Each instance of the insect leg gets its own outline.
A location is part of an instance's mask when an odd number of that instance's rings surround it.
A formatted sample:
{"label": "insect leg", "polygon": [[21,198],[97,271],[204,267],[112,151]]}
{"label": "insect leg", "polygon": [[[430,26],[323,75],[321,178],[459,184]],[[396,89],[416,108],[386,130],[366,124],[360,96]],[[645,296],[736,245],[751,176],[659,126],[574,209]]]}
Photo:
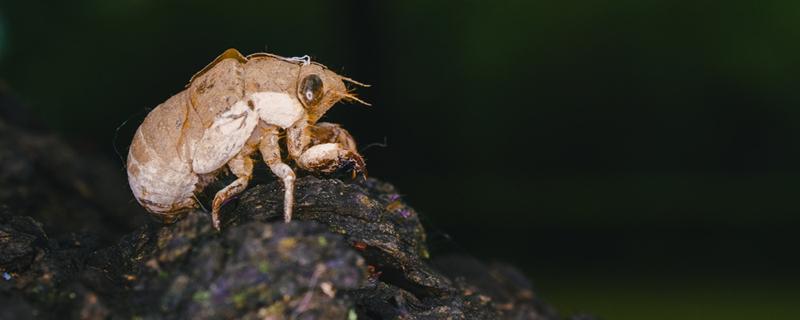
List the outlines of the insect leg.
{"label": "insect leg", "polygon": [[279,128],[271,125],[266,125],[259,145],[259,150],[264,160],[274,174],[283,181],[285,190],[284,201],[284,219],[286,223],[291,221],[294,200],[294,184],[296,177],[295,173],[289,166],[282,162],[279,141]]}
{"label": "insect leg", "polygon": [[321,122],[311,126],[310,131],[313,144],[328,143],[339,143],[343,148],[355,152],[357,155],[356,143],[348,131],[337,124],[324,122]]}
{"label": "insect leg", "polygon": [[343,168],[350,170],[351,168],[354,179],[360,172],[366,175],[365,165],[362,156],[358,153],[355,141],[347,131],[336,124],[328,123],[319,123],[309,127],[309,133],[312,146],[303,152],[298,159],[298,164],[306,170],[327,173],[331,173]]}
{"label": "insect leg", "polygon": [[291,127],[287,128],[286,133],[286,141],[288,154],[291,159],[298,159],[302,154],[312,143],[311,136],[312,138],[311,127],[305,119],[297,122]]}
{"label": "insect leg", "polygon": [[236,180],[224,188],[217,192],[212,203],[212,222],[215,229],[220,230],[220,221],[219,216],[220,208],[229,200],[244,190],[252,177],[253,167],[253,162],[245,148],[236,156],[228,162],[228,166],[233,174],[237,176]]}

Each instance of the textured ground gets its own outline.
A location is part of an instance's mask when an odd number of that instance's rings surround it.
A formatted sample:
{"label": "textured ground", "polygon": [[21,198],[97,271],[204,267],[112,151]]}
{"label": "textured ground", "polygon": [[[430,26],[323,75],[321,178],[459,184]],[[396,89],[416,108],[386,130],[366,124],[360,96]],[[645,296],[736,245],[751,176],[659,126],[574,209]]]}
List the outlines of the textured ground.
{"label": "textured ground", "polygon": [[560,319],[553,310],[539,300],[524,276],[510,265],[486,265],[470,257],[458,255],[430,256],[426,243],[426,234],[417,212],[406,204],[391,184],[372,179],[349,181],[304,176],[297,181],[295,221],[288,224],[282,223],[282,186],[275,182],[256,183],[223,209],[223,231],[212,230],[208,213],[194,210],[170,226],[150,221],[131,198],[119,168],[76,151],[53,136],[15,127],[0,119],[0,319],[52,318],[197,319],[207,318],[316,319]]}

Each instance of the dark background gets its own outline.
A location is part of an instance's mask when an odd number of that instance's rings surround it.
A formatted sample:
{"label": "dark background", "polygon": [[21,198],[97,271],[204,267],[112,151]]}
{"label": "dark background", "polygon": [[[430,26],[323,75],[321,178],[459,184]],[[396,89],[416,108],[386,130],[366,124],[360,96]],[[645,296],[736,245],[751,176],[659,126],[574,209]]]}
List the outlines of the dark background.
{"label": "dark background", "polygon": [[427,219],[434,253],[454,250],[518,265],[534,280],[538,293],[565,313],[586,311],[608,319],[792,319],[800,315],[797,246],[800,170],[800,1],[465,1],[461,2],[389,1],[174,1],[140,0],[48,1],[26,0],[0,3],[0,78],[47,126],[83,150],[102,153],[122,167],[114,145],[124,156],[134,131],[148,110],[183,88],[190,76],[227,48],[234,47],[246,54],[265,51],[287,56],[311,55],[317,62],[372,86],[357,92],[374,106],[340,105],[330,112],[325,120],[344,124],[362,146],[386,142],[386,147],[372,146],[363,151],[372,176],[394,183]]}

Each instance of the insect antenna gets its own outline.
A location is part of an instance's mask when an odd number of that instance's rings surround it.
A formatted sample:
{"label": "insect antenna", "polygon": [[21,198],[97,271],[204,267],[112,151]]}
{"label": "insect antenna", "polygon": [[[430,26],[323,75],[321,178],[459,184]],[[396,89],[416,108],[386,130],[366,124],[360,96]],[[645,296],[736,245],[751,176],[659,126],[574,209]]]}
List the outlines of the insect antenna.
{"label": "insect antenna", "polygon": [[192,196],[195,200],[199,206],[204,212],[208,213],[209,211],[203,204],[196,195],[197,194],[192,194]]}
{"label": "insect antenna", "polygon": [[362,154],[367,150],[373,147],[379,147],[384,148],[388,147],[387,137],[385,136],[384,136],[382,144],[381,142],[374,142],[367,145],[360,150],[359,149],[359,153],[363,153]]}
{"label": "insect antenna", "polygon": [[369,87],[372,85],[362,83],[347,77],[341,77],[342,80],[359,86],[364,87]]}
{"label": "insect antenna", "polygon": [[347,92],[343,92],[333,91],[331,92],[335,94],[338,96],[342,97],[343,100],[348,101],[355,101],[362,104],[367,106],[371,106],[371,104],[364,101],[360,99],[354,94]]}
{"label": "insect antenna", "polygon": [[342,96],[346,99],[344,100],[350,100],[355,101],[367,106],[371,106],[371,104],[364,101],[352,94],[346,94]]}
{"label": "insect antenna", "polygon": [[144,112],[149,112],[152,108],[145,108],[145,109],[130,116],[119,125],[115,129],[114,134],[112,138],[112,145],[116,154],[119,158],[122,163],[123,171],[126,166],[126,160],[124,159],[119,151],[117,144],[119,132],[129,121],[135,117],[140,115]]}

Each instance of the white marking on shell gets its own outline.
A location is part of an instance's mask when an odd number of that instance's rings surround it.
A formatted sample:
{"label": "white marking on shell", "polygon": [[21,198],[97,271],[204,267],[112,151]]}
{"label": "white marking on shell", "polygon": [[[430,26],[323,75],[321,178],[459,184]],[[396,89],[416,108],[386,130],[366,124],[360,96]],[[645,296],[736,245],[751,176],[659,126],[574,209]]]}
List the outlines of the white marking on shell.
{"label": "white marking on shell", "polygon": [[204,133],[194,150],[192,166],[193,171],[198,174],[204,174],[212,172],[223,166],[231,159],[240,152],[242,148],[253,131],[258,122],[258,116],[251,110],[244,101],[239,101],[233,105],[230,109],[220,114],[211,125]]}
{"label": "white marking on shell", "polygon": [[300,102],[295,98],[286,93],[274,92],[258,92],[250,95],[250,98],[254,105],[254,109],[262,120],[269,124],[275,125],[285,129],[291,126],[305,115],[305,110]]}
{"label": "white marking on shell", "polygon": [[303,66],[306,66],[311,63],[311,57],[308,55],[302,55],[304,56],[296,57],[282,57],[283,60],[291,62],[297,62],[302,63]]}

